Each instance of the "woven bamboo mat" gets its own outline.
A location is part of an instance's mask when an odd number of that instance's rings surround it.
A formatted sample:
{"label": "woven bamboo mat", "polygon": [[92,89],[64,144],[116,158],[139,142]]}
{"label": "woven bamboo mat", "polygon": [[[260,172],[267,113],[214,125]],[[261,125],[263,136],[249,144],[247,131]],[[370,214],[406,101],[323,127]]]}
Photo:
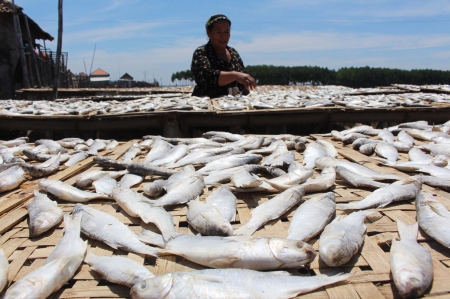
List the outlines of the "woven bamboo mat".
{"label": "woven bamboo mat", "polygon": [[[391,239],[398,236],[397,231],[396,218],[410,224],[415,221],[416,214],[413,200],[395,203],[391,204],[372,215],[367,219],[367,233],[363,247],[348,263],[339,268],[330,268],[317,257],[308,269],[294,269],[289,271],[295,275],[346,272],[356,273],[348,281],[319,289],[300,297],[309,298],[400,298],[390,275],[389,254]],[[22,206],[33,198],[33,191],[37,186],[38,180],[24,182],[20,188],[5,195],[0,198],[0,245],[11,264],[8,277],[11,284],[30,272],[41,266],[63,236],[64,227],[63,223],[38,238],[29,239],[27,212]],[[129,298],[129,288],[107,282],[96,273],[90,270],[88,265],[83,263],[74,277],[59,291],[49,298]],[[89,240],[89,248],[97,255],[110,256],[114,255],[125,256],[144,265],[155,275],[177,271],[186,271],[205,268],[177,256],[149,257],[114,249],[98,241]],[[418,240],[422,246],[430,249],[434,266],[434,280],[431,289],[427,291],[426,297],[435,298],[450,298],[450,250],[441,245],[420,230]],[[236,222],[232,223],[234,230],[250,220],[250,210],[275,195],[262,193],[237,193],[238,201]],[[112,200],[93,200],[89,205],[115,216],[136,233],[141,231],[142,227],[158,232],[155,226],[142,224],[140,219],[130,217]],[[393,173],[403,177],[409,176],[392,168],[376,166],[376,161],[339,142],[335,142],[328,138],[313,136],[332,142],[340,154],[340,158],[344,158],[364,165],[374,170],[385,173]],[[286,237],[291,219],[297,209],[297,205],[280,218],[270,222],[253,235],[257,236]],[[355,188],[337,180],[332,190],[336,196],[336,201],[340,203],[361,200],[372,191]],[[74,185],[77,175],[85,171],[99,169],[90,158],[50,177],[61,180]],[[196,234],[186,221],[187,207],[179,206],[169,211],[173,217],[177,232],[181,233]],[[117,159],[124,154],[132,143],[137,141],[132,140],[109,152],[101,152],[102,155]],[[450,194],[424,185],[424,189],[433,193],[450,210]],[[60,201],[58,205],[66,212],[72,212],[74,204]],[[138,190],[142,189],[142,185],[155,179],[147,176],[143,183],[134,189]],[[318,238],[308,241],[318,251]],[[205,188],[202,200],[212,191]],[[302,154],[296,153],[297,160],[302,162]],[[347,212],[337,210],[337,216]],[[137,157],[134,161],[140,161],[144,157]],[[309,194],[304,198],[310,198],[315,194]],[[402,159],[407,159],[402,153]]]}

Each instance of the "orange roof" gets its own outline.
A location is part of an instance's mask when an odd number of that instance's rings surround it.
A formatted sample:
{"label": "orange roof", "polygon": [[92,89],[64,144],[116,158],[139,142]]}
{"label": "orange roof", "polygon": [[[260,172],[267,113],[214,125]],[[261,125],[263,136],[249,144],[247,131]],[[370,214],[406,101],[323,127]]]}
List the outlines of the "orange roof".
{"label": "orange roof", "polygon": [[103,70],[99,68],[98,69],[91,73],[91,77],[92,75],[97,76],[109,76],[109,74]]}

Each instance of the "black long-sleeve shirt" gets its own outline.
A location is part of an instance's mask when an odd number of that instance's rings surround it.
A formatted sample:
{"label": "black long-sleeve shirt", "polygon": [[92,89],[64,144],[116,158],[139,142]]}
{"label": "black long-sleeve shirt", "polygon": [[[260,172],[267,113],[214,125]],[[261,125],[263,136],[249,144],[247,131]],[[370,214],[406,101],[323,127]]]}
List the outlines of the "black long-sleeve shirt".
{"label": "black long-sleeve shirt", "polygon": [[228,88],[237,86],[240,90],[244,90],[244,86],[241,84],[235,81],[223,86],[219,86],[218,82],[220,71],[232,71],[245,72],[245,68],[243,62],[238,53],[234,48],[227,46],[228,51],[230,52],[231,58],[230,62],[227,62],[220,58],[219,58],[210,42],[197,48],[194,53],[191,65],[191,70],[193,74],[196,85],[192,94],[194,96],[208,96],[212,98],[228,95]]}

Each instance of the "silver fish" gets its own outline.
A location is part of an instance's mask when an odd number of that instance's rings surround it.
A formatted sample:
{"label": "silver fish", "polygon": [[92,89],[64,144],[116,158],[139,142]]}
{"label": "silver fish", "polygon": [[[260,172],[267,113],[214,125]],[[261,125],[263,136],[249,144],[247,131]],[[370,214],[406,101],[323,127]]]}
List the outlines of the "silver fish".
{"label": "silver fish", "polygon": [[406,131],[400,131],[397,136],[397,139],[402,142],[408,143],[414,145],[415,143],[415,139],[409,135]]}
{"label": "silver fish", "polygon": [[308,180],[301,185],[304,189],[305,193],[318,192],[322,191],[327,190],[333,186],[336,178],[336,172],[334,168],[332,167],[327,167],[322,170],[321,175],[313,179]]}
{"label": "silver fish", "polygon": [[400,159],[398,152],[395,147],[387,143],[382,142],[378,142],[375,147],[375,151],[380,157],[385,158],[389,161],[395,161],[399,159]]}
{"label": "silver fish", "polygon": [[142,176],[144,177],[148,175],[153,175],[167,177],[173,175],[177,171],[165,168],[152,165],[146,162],[143,163],[141,162],[138,163],[133,163],[129,164],[126,168],[128,171],[130,173]]}
{"label": "silver fish", "polygon": [[222,215],[230,222],[235,221],[236,213],[237,199],[235,195],[231,191],[229,187],[225,185],[221,185],[221,186],[217,188],[209,194],[206,199],[206,203],[210,204],[218,208]]}
{"label": "silver fish", "polygon": [[242,140],[240,139],[244,139],[244,136],[238,134],[234,134],[226,132],[210,131],[202,134],[204,138],[220,137],[224,138],[227,140],[232,142]]}
{"label": "silver fish", "polygon": [[0,173],[0,192],[4,192],[12,190],[19,186],[25,179],[24,176],[25,174],[21,166],[17,165],[9,168],[5,170]]}
{"label": "silver fish", "polygon": [[247,164],[259,163],[262,159],[262,155],[250,154],[241,154],[239,155],[228,156],[214,161],[207,164],[197,172],[204,175],[219,170],[240,166]]}
{"label": "silver fish", "polygon": [[141,152],[139,145],[140,144],[135,143],[130,146],[130,148],[125,153],[122,158],[124,163],[131,163],[134,158]]}
{"label": "silver fish", "polygon": [[161,180],[156,180],[150,183],[148,183],[143,186],[143,190],[144,194],[150,197],[157,197],[161,195],[164,191],[165,190],[164,187],[166,186],[166,182],[167,181],[159,179]]}
{"label": "silver fish", "polygon": [[296,204],[298,204],[303,197],[305,193],[304,187],[300,186],[295,186],[297,187],[292,187],[281,193],[276,196],[268,201],[260,205],[251,211],[252,217],[249,222],[243,225],[235,231],[235,235],[241,235],[250,236],[263,225],[269,221],[280,217]]}
{"label": "silver fish", "polygon": [[416,176],[413,178],[425,184],[433,187],[438,188],[447,192],[450,192],[450,178],[443,178],[431,176]]}
{"label": "silver fish", "polygon": [[180,182],[168,193],[157,200],[152,201],[152,205],[163,207],[161,206],[181,204],[188,202],[198,196],[202,193],[205,186],[202,175],[196,173],[191,176]]}
{"label": "silver fish", "polygon": [[72,202],[87,202],[87,201],[99,198],[109,198],[107,195],[94,193],[83,191],[72,186],[68,184],[58,180],[48,179],[40,180],[38,184],[40,188],[52,194],[61,199]]}
{"label": "silver fish", "polygon": [[372,208],[380,208],[384,207],[393,202],[414,199],[417,195],[420,190],[422,185],[419,181],[414,179],[408,178],[409,179],[402,180],[376,190],[360,201],[346,204],[338,204],[337,206],[343,210],[352,210]]}
{"label": "silver fish", "polygon": [[89,265],[91,270],[100,273],[100,275],[110,282],[124,285],[131,288],[136,284],[146,279],[154,277],[154,274],[149,271],[146,267],[128,258],[117,256],[98,256],[89,251],[88,250],[84,261]]}
{"label": "silver fish", "polygon": [[141,183],[143,180],[144,179],[140,176],[132,174],[126,173],[121,179],[119,182],[119,187],[131,188],[131,187]]}
{"label": "silver fish", "polygon": [[323,140],[317,139],[316,142],[320,144],[326,152],[328,156],[330,156],[336,158],[338,154],[338,153],[334,146],[330,142]]}
{"label": "silver fish", "polygon": [[[326,285],[332,284],[347,279],[351,274],[337,275],[333,276],[319,275],[311,277],[295,276],[291,276],[287,273],[273,272],[260,272],[243,269],[208,269],[198,271],[170,273],[155,277],[136,284],[131,290],[130,294],[134,299],[157,298],[173,299],[192,298],[206,298],[217,299],[221,298],[276,299],[292,298],[300,294],[306,293]],[[159,286],[165,286],[163,289]]]}
{"label": "silver fish", "polygon": [[250,188],[259,186],[262,182],[262,180],[257,176],[250,174],[245,168],[238,171],[231,176],[231,182],[235,187],[240,188]]}
{"label": "silver fish", "polygon": [[366,226],[364,223],[365,218],[375,211],[364,210],[362,211],[354,212],[345,217],[341,216],[338,216],[329,224],[325,228],[319,239],[319,249],[320,257],[328,266],[335,267],[346,264],[357,252],[361,247],[363,243],[366,230]]}
{"label": "silver fish", "polygon": [[153,245],[164,248],[166,245],[166,243],[162,235],[146,229],[145,228],[138,234],[136,234],[139,240],[144,243]]}
{"label": "silver fish", "polygon": [[34,165],[26,163],[23,163],[21,167],[26,173],[35,178],[37,178],[47,176],[55,172],[59,169],[60,159],[61,152],[57,154],[57,155],[42,163],[38,165]]}
{"label": "silver fish", "polygon": [[315,161],[317,158],[329,156],[323,147],[323,146],[316,142],[308,144],[304,153],[303,166],[309,169],[313,169],[315,165]]}
{"label": "silver fish", "polygon": [[30,237],[36,237],[55,226],[62,220],[63,216],[63,212],[61,208],[57,207],[57,203],[51,200],[44,194],[39,193],[39,191],[35,189],[34,192],[35,197],[27,206],[28,213],[29,215]]}
{"label": "silver fish", "polygon": [[78,214],[82,214],[81,231],[88,237],[102,242],[115,249],[122,249],[126,251],[138,253],[147,255],[156,256],[157,252],[154,248],[148,246],[139,241],[137,237],[129,228],[116,218],[113,216],[101,211],[83,204],[76,204],[73,211],[74,215]]}
{"label": "silver fish", "polygon": [[332,192],[318,195],[308,200],[299,206],[290,222],[288,233],[289,233],[287,238],[306,242],[321,232],[334,215],[336,209],[335,196]]}
{"label": "silver fish", "polygon": [[171,149],[170,151],[165,153],[165,154],[162,158],[155,160],[151,162],[150,163],[157,166],[176,162],[177,161],[186,155],[188,151],[188,149],[187,145],[181,144],[179,144]]}
{"label": "silver fish", "polygon": [[388,184],[382,183],[368,179],[359,175],[349,171],[344,167],[338,165],[338,166],[335,167],[337,175],[338,178],[341,179],[351,185],[360,188],[367,188],[376,189],[388,186]]}
{"label": "silver fish", "polygon": [[429,250],[423,247],[417,242],[418,228],[418,222],[408,225],[397,219],[398,232],[401,239],[400,241],[393,239],[390,251],[390,258],[391,272],[393,277],[394,283],[399,291],[401,297],[404,298],[420,297],[431,284],[433,279],[433,261]]}
{"label": "silver fish", "polygon": [[114,179],[107,176],[92,182],[92,186],[94,187],[96,193],[100,194],[104,194],[108,196],[110,196],[112,192],[113,189],[117,187],[117,181]]}
{"label": "silver fish", "polygon": [[94,170],[92,171],[84,172],[77,177],[76,182],[77,187],[81,188],[90,186],[93,182],[100,179],[105,177],[109,177],[115,179],[122,176],[126,174],[127,172],[126,170],[122,171],[106,171]]}
{"label": "silver fish", "polygon": [[90,155],[86,152],[82,152],[84,151],[80,152],[79,152],[71,156],[70,158],[64,165],[68,167],[75,165],[75,164],[84,160],[88,158],[89,156]]}
{"label": "silver fish", "polygon": [[446,247],[450,249],[450,212],[437,200],[436,200],[432,194],[422,191],[420,191],[417,196],[415,202],[417,214],[417,220],[421,229],[428,235]]}
{"label": "silver fish", "polygon": [[152,149],[147,155],[144,161],[147,162],[151,162],[159,159],[165,156],[173,147],[172,145],[167,142],[163,140],[156,140],[153,145]]}
{"label": "silver fish", "polygon": [[3,249],[0,248],[0,293],[4,289],[8,282],[8,273],[10,265],[4,253]]}
{"label": "silver fish", "polygon": [[316,255],[315,251],[312,246],[304,242],[279,238],[254,237],[246,236],[220,237],[203,236],[203,237],[184,234],[180,234],[168,241],[165,248],[161,250],[161,254],[166,254],[168,253],[178,255],[198,264],[214,268],[243,268],[255,270],[268,270],[298,267],[312,262]]}
{"label": "silver fish", "polygon": [[233,235],[233,230],[229,221],[224,217],[216,206],[206,203],[202,202],[198,200],[191,200],[188,204],[188,210],[186,215],[188,223],[197,231],[203,235],[210,236],[228,236]]}

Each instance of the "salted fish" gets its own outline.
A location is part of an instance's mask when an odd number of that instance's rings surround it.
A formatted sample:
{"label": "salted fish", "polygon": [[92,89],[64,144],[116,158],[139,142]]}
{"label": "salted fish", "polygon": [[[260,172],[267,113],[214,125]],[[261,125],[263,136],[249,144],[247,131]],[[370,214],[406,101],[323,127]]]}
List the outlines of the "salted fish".
{"label": "salted fish", "polygon": [[149,244],[164,248],[166,245],[166,243],[162,235],[154,232],[150,230],[143,228],[143,229],[140,233],[136,234],[136,235],[140,241],[146,244]]}
{"label": "salted fish", "polygon": [[208,131],[210,132],[203,133],[203,137],[206,138],[220,137],[224,138],[229,141],[234,142],[234,141],[238,141],[245,138],[244,136],[238,134],[234,134],[226,132],[214,131]]}
{"label": "salted fish", "polygon": [[163,140],[157,139],[154,143],[151,150],[150,151],[147,155],[144,161],[145,162],[152,162],[161,158],[165,156],[173,147],[171,144]]}
{"label": "salted fish", "polygon": [[212,172],[225,169],[244,165],[249,164],[259,163],[262,159],[262,155],[252,154],[240,154],[238,155],[228,156],[214,161],[207,164],[202,168],[197,171],[199,173],[204,175],[209,174]]}
{"label": "salted fish", "polygon": [[395,175],[391,174],[383,174],[379,173],[359,164],[351,162],[344,160],[340,160],[330,157],[321,157],[323,158],[318,158],[315,162],[316,167],[320,169],[327,167],[334,167],[338,165],[344,167],[348,170],[354,173],[376,181],[381,180],[396,180],[399,178]]}
{"label": "salted fish", "polygon": [[89,265],[91,270],[97,272],[104,278],[110,282],[124,285],[131,288],[136,284],[148,278],[154,277],[154,274],[149,271],[146,267],[129,258],[118,256],[98,256],[88,250],[84,261]]}
{"label": "salted fish", "polygon": [[385,158],[389,161],[395,161],[399,159],[400,159],[397,149],[392,145],[384,142],[378,142],[375,147],[375,151],[377,155],[383,158]]}
{"label": "salted fish", "polygon": [[395,141],[395,137],[394,136],[388,129],[384,129],[383,131],[378,134],[378,137],[383,140],[383,141],[387,143],[391,143]]}
{"label": "salted fish", "polygon": [[[351,274],[337,275],[333,276],[319,275],[311,277],[296,276],[292,276],[288,273],[272,272],[261,272],[244,269],[208,269],[199,271],[169,273],[151,278],[137,284],[131,289],[130,293],[133,299],[163,298],[167,299],[198,298],[209,298],[213,299],[226,298],[279,299],[292,298],[300,294],[306,293],[326,285],[332,284],[349,278]],[[165,288],[161,288],[160,285],[165,285]]]}
{"label": "salted fish", "polygon": [[286,147],[286,143],[280,140],[273,143],[277,144],[275,150],[268,156],[264,157],[264,158],[261,163],[262,165],[266,165],[266,166],[270,165],[273,161],[273,160],[279,156],[288,152],[287,145]]}
{"label": "salted fish", "polygon": [[47,176],[55,172],[59,169],[60,159],[61,152],[57,154],[57,155],[42,163],[38,165],[34,165],[26,163],[23,163],[21,166],[24,171],[31,176],[35,178],[37,178]]}
{"label": "salted fish", "polygon": [[390,259],[391,271],[394,282],[402,298],[413,298],[420,297],[431,284],[433,279],[433,261],[429,250],[421,245],[417,242],[418,228],[418,222],[408,225],[397,219],[398,232],[401,239],[400,241],[393,237],[390,253]]}
{"label": "salted fish", "polygon": [[187,145],[183,144],[178,144],[178,145],[174,147],[168,152],[166,152],[164,156],[159,159],[150,162],[151,164],[159,166],[162,165],[173,163],[177,161],[183,157],[188,153],[188,149]]}
{"label": "salted fish", "polygon": [[57,259],[40,267],[24,276],[16,282],[8,289],[3,298],[6,299],[27,299],[31,298],[42,299],[46,298],[56,291],[60,290],[61,287],[74,276],[75,272],[82,263],[83,259],[76,255],[70,255]]}
{"label": "salted fish", "polygon": [[185,258],[198,264],[214,268],[243,268],[257,270],[269,270],[298,267],[311,263],[314,259],[316,255],[315,251],[312,246],[304,242],[300,241],[277,238],[242,236],[223,237],[207,236],[202,237],[198,236],[183,234],[177,234],[174,238],[167,242],[166,247],[160,251],[160,254],[174,254]]}
{"label": "salted fish", "polygon": [[262,180],[257,176],[253,175],[244,168],[238,171],[231,176],[231,182],[235,187],[240,188],[250,188],[259,186],[262,182]]}
{"label": "salted fish", "polygon": [[113,216],[101,211],[83,204],[75,204],[73,212],[75,216],[77,214],[82,214],[81,231],[88,237],[102,242],[115,249],[121,249],[126,251],[138,253],[147,255],[156,256],[156,250],[140,242],[136,235],[125,225],[123,223]]}
{"label": "salted fish", "polygon": [[421,229],[428,235],[446,247],[450,249],[450,212],[431,194],[427,192],[421,191],[417,195],[415,203],[417,214],[417,220]]}
{"label": "salted fish", "polygon": [[312,143],[308,143],[308,144],[304,153],[303,166],[309,169],[313,169],[315,165],[315,161],[317,158],[329,156],[323,147],[323,146],[316,142]]}
{"label": "salted fish", "polygon": [[414,199],[417,195],[420,190],[422,185],[420,181],[411,178],[407,178],[376,190],[360,201],[346,204],[339,204],[337,205],[340,209],[345,210],[352,210],[372,208],[382,208],[393,202]]}
{"label": "salted fish", "polygon": [[130,147],[125,153],[122,158],[124,163],[131,163],[134,158],[141,152],[139,144],[135,143],[133,143]]}
{"label": "salted fish", "polygon": [[247,153],[254,154],[266,154],[264,155],[272,154],[275,150],[277,148],[278,144],[277,142],[271,142],[269,146],[258,149],[252,150],[247,151]]}
{"label": "salted fish", "polygon": [[98,152],[106,149],[106,144],[104,141],[97,139],[89,146],[88,154],[96,156],[97,154],[98,156]]}
{"label": "salted fish", "polygon": [[0,173],[0,192],[4,192],[12,190],[19,186],[25,179],[24,176],[25,174],[23,170],[20,165],[16,165],[9,168],[5,170]]}
{"label": "salted fish", "polygon": [[364,138],[357,138],[352,144],[353,149],[358,150],[359,150],[361,146],[368,144],[375,144],[379,142],[379,140],[376,140]]}
{"label": "salted fish", "polygon": [[90,186],[93,182],[100,179],[104,177],[109,177],[115,179],[127,174],[127,170],[119,171],[106,171],[94,170],[92,171],[84,172],[77,177],[76,182],[77,187],[82,188]]}
{"label": "salted fish", "polygon": [[287,238],[306,242],[321,232],[335,214],[336,206],[334,193],[328,191],[327,193],[318,195],[307,200],[299,206],[290,222]]}
{"label": "salted fish", "polygon": [[417,180],[422,182],[422,184],[425,184],[445,191],[450,192],[450,178],[443,178],[431,176],[424,176],[421,175],[413,177]]}
{"label": "salted fish", "polygon": [[450,147],[447,145],[449,144],[441,143],[439,144],[425,144],[419,147],[419,148],[423,148],[429,151],[432,156],[442,155],[446,156],[450,156]]}
{"label": "salted fish", "polygon": [[81,151],[71,156],[70,158],[64,165],[68,167],[75,165],[75,164],[84,160],[88,158],[89,156],[90,155],[86,152]]}
{"label": "salted fish", "polygon": [[269,221],[280,217],[296,204],[298,204],[303,197],[305,193],[304,186],[296,186],[288,189],[284,191],[268,201],[260,205],[251,211],[252,217],[249,222],[243,225],[235,231],[235,235],[241,235],[250,236],[263,225]]}
{"label": "salted fish", "polygon": [[410,151],[409,149],[408,156],[410,161],[414,161],[423,163],[427,163],[427,162],[432,160],[433,158],[431,155],[427,154],[420,149],[416,147],[413,147]]}
{"label": "salted fish", "polygon": [[110,177],[106,176],[99,179],[93,182],[92,185],[94,188],[96,193],[100,194],[104,194],[110,196],[112,192],[113,189],[117,187],[117,181],[114,179]]}
{"label": "salted fish", "polygon": [[148,183],[143,186],[143,193],[148,196],[154,198],[152,197],[157,197],[161,195],[164,191],[165,190],[164,188],[166,185],[166,181],[161,179],[160,179],[152,182]]}
{"label": "salted fish", "polygon": [[196,173],[191,176],[180,182],[168,193],[157,200],[152,201],[152,206],[163,206],[180,204],[188,202],[198,196],[202,193],[205,186],[202,175]]}
{"label": "salted fish", "polygon": [[119,182],[119,187],[131,188],[131,187],[141,183],[143,180],[142,176],[137,175],[133,174],[126,173],[121,179]]}
{"label": "salted fish", "polygon": [[194,167],[191,165],[186,165],[180,170],[175,173],[168,178],[165,187],[164,187],[167,192],[170,192],[177,184],[193,175],[196,171]]}
{"label": "salted fish", "polygon": [[334,168],[332,167],[327,167],[325,168],[324,168],[319,176],[313,179],[310,179],[305,182],[301,185],[304,189],[305,193],[318,192],[327,190],[333,186],[335,182],[336,176],[336,172]]}
{"label": "salted fish", "polygon": [[265,181],[274,187],[277,188],[277,186],[281,185],[285,185],[285,186],[289,185],[292,186],[300,184],[304,182],[312,176],[314,172],[312,169],[308,169],[304,168],[302,169],[298,169],[291,171],[284,175],[276,177]]}
{"label": "salted fish", "polygon": [[177,163],[166,164],[166,167],[173,168],[182,167],[191,164],[205,164],[212,161],[219,156],[233,151],[233,148],[214,148],[212,149],[208,149],[200,151],[191,152],[176,162]]}
{"label": "salted fish", "polygon": [[337,150],[335,148],[332,143],[329,142],[324,140],[318,139],[317,138],[316,142],[321,145],[326,152],[328,156],[330,156],[336,158],[338,154]]}
{"label": "salted fish", "polygon": [[52,154],[57,154],[61,152],[65,152],[63,151],[63,147],[57,142],[53,140],[47,139],[42,139],[35,141],[35,143],[36,146],[40,145],[44,145],[49,149],[49,153]]}
{"label": "salted fish", "polygon": [[366,230],[366,226],[364,223],[365,218],[376,212],[368,210],[364,210],[362,211],[354,212],[345,217],[341,216],[338,216],[329,224],[325,228],[319,239],[319,251],[320,257],[328,266],[335,267],[346,264],[357,252],[361,247],[363,243]]}
{"label": "salted fish", "polygon": [[5,255],[3,249],[0,248],[0,293],[4,289],[8,282],[8,273],[10,265],[8,260]]}
{"label": "salted fish", "polygon": [[188,223],[197,231],[201,234],[205,236],[229,236],[233,235],[233,230],[230,223],[221,213],[217,207],[213,205],[208,203],[204,203],[197,199],[191,201],[187,203],[188,207],[188,210],[186,215]]}
{"label": "salted fish", "polygon": [[338,166],[335,167],[337,175],[337,177],[343,180],[349,184],[356,187],[361,188],[367,188],[376,189],[388,186],[388,184],[377,182],[361,176],[350,171],[349,171],[344,167],[338,165]]}
{"label": "salted fish", "polygon": [[231,191],[229,187],[225,185],[221,185],[210,193],[206,199],[206,203],[210,204],[216,207],[225,218],[230,222],[235,221],[236,213],[237,199],[235,195]]}
{"label": "salted fish", "polygon": [[263,170],[265,171],[268,169],[264,166],[252,164],[246,164],[248,165],[244,165],[225,169],[212,172],[204,177],[204,181],[206,185],[211,185],[221,183],[226,183],[230,182],[232,175],[236,173],[238,171],[244,169],[251,173],[254,173],[259,172]]}
{"label": "salted fish", "polygon": [[271,167],[284,167],[289,165],[295,161],[295,154],[293,152],[289,152],[280,155],[274,159],[273,160],[270,164]]}
{"label": "salted fish", "polygon": [[[43,153],[36,151],[24,149],[23,151],[23,155],[24,155],[30,159],[33,160],[40,162],[45,162],[50,159],[55,157],[58,154],[51,154]],[[76,154],[71,153],[67,153],[63,154],[57,153],[60,154],[60,163],[62,163],[66,162]]]}
{"label": "salted fish", "polygon": [[414,145],[415,143],[415,139],[411,136],[405,131],[404,132],[403,130],[398,133],[397,138],[399,141],[407,143]]}
{"label": "salted fish", "polygon": [[152,201],[136,191],[125,187],[118,187],[113,189],[111,194],[121,208],[129,215],[133,217],[139,217],[146,223],[154,223],[165,237],[175,232],[173,220],[172,216],[167,211],[162,208],[152,206]]}
{"label": "salted fish", "polygon": [[28,211],[29,217],[29,227],[30,237],[34,238],[47,231],[58,224],[63,218],[63,213],[62,209],[58,207],[56,202],[51,200],[44,194],[39,193],[39,191],[35,189],[34,192],[34,199],[26,206]]}
{"label": "salted fish", "polygon": [[112,168],[118,170],[123,170],[127,168],[128,164],[128,163],[119,162],[119,161],[106,157],[99,156],[95,156],[93,159],[94,163],[95,163],[104,168]]}
{"label": "salted fish", "polygon": [[38,184],[40,188],[52,194],[61,199],[72,202],[87,202],[87,201],[99,198],[109,198],[107,195],[94,193],[83,191],[68,184],[58,180],[48,179],[41,179]]}
{"label": "salted fish", "polygon": [[129,164],[126,168],[128,171],[130,173],[142,176],[153,175],[167,177],[177,172],[174,170],[156,166],[146,162],[140,162],[138,163],[133,163]]}
{"label": "salted fish", "polygon": [[55,260],[62,259],[67,256],[75,256],[79,259],[83,260],[87,249],[87,241],[85,241],[80,237],[81,225],[81,214],[73,215],[72,216],[65,212],[64,217],[64,235],[59,242],[55,248],[50,254],[45,261],[44,264],[50,263]]}

